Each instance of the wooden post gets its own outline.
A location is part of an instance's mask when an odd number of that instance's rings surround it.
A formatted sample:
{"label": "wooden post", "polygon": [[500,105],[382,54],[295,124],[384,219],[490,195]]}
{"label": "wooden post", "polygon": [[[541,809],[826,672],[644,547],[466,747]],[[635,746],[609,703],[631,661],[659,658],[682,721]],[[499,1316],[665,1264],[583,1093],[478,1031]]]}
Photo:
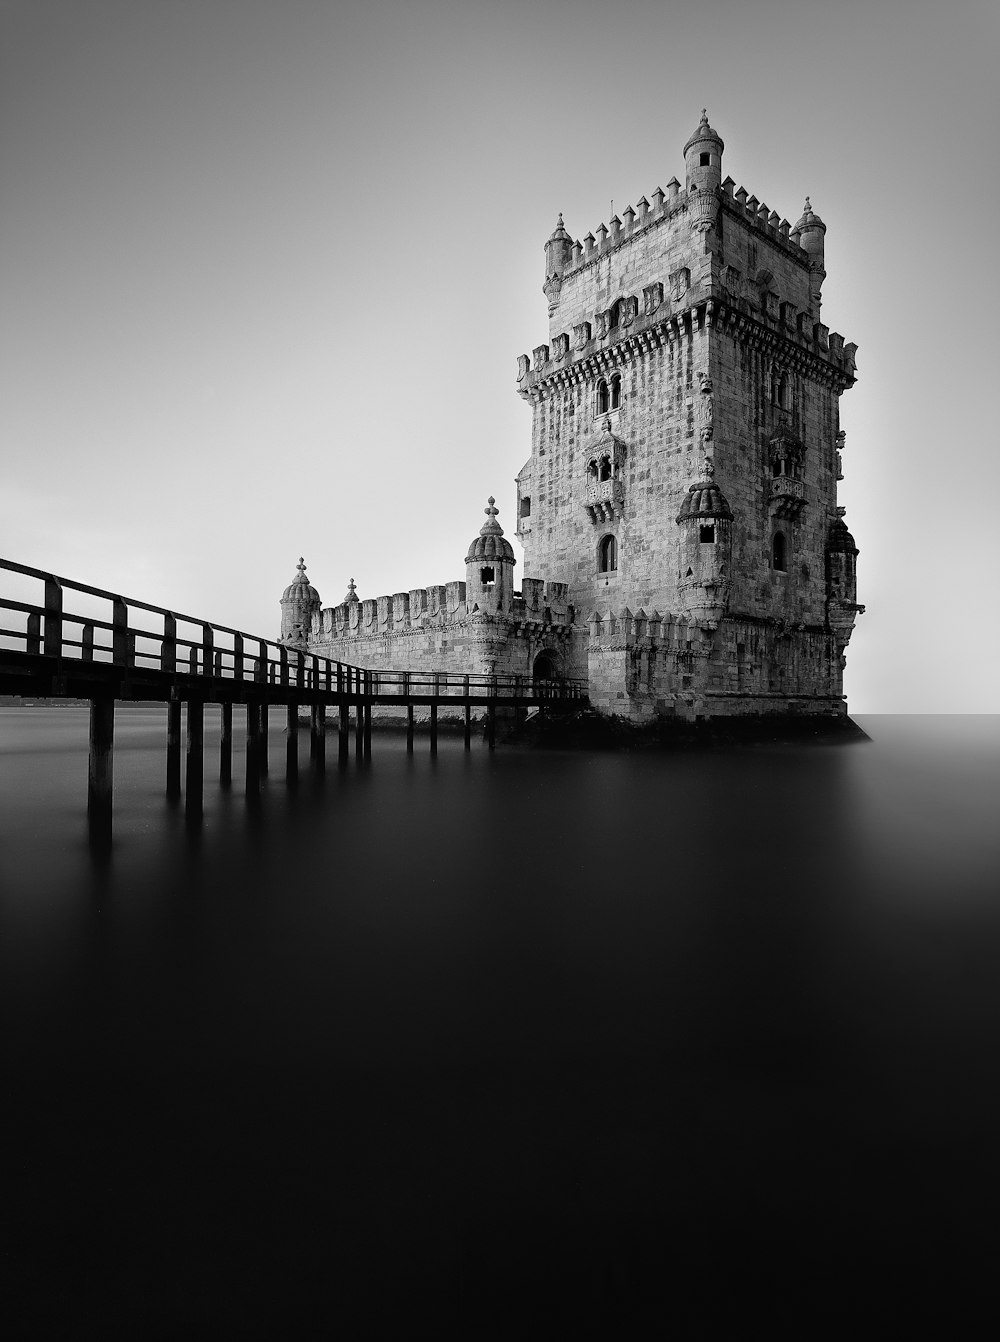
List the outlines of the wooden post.
{"label": "wooden post", "polygon": [[371,703],[367,702],[364,707],[364,755],[369,758],[371,754],[371,730],[372,710]]}
{"label": "wooden post", "polygon": [[61,583],[55,577],[46,577],[45,582],[45,615],[43,652],[47,657],[62,658],[63,625],[63,596]]}
{"label": "wooden post", "polygon": [[356,757],[360,757],[363,753],[363,725],[364,713],[363,704],[359,701],[356,706],[355,745],[355,751]]}
{"label": "wooden post", "polygon": [[233,707],[231,702],[224,702],[221,706],[220,770],[220,784],[225,785],[231,784],[232,778],[232,737]]}
{"label": "wooden post", "polygon": [[407,752],[412,754],[414,746],[414,707],[411,701],[407,706],[407,736],[406,740],[407,748]]}
{"label": "wooden post", "polygon": [[487,713],[487,724],[488,746],[490,750],[495,750],[496,712],[495,703],[489,702]]}
{"label": "wooden post", "polygon": [[464,747],[467,752],[471,749],[471,706],[467,699],[464,708]]}
{"label": "wooden post", "polygon": [[179,800],[181,793],[181,700],[173,690],[167,708],[167,754],[166,795],[168,800],[173,801]]}
{"label": "wooden post", "polygon": [[437,703],[432,703],[430,707],[430,752],[433,756],[437,754],[437,732],[438,728],[437,715]]}
{"label": "wooden post", "polygon": [[259,727],[260,705],[251,699],[247,704],[246,766],[245,792],[247,797],[253,799],[259,795],[260,787],[260,771],[259,762],[260,748]]}
{"label": "wooden post", "polygon": [[91,699],[90,708],[89,770],[88,787],[88,829],[91,850],[104,854],[110,849],[112,837],[113,781],[114,697],[107,695]]}
{"label": "wooden post", "polygon": [[203,808],[203,738],[204,704],[200,698],[190,698],[187,703],[187,745],[185,803],[185,817],[188,822],[193,823],[200,821]]}
{"label": "wooden post", "polygon": [[317,703],[312,706],[311,717],[311,758],[316,769],[321,771],[325,765],[326,733],[326,706],[322,703]]}
{"label": "wooden post", "polygon": [[345,695],[340,700],[338,708],[339,722],[339,738],[338,742],[339,750],[339,762],[344,763],[349,756],[350,734],[350,711]]}
{"label": "wooden post", "polygon": [[286,713],[286,779],[290,781],[298,777],[298,705],[291,701],[287,706]]}
{"label": "wooden post", "polygon": [[259,770],[262,777],[268,775],[268,746],[269,706],[266,698],[259,706],[258,716],[259,728]]}

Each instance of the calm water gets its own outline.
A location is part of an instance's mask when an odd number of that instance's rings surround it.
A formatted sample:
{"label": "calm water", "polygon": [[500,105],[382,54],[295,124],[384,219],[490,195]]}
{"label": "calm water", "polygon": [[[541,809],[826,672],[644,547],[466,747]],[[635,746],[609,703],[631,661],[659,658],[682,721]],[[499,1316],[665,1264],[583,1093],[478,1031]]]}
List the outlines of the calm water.
{"label": "calm water", "polygon": [[338,770],[334,737],[324,778],[304,771],[295,790],[285,786],[280,716],[271,718],[271,773],[259,805],[247,808],[238,749],[232,790],[214,783],[217,723],[207,723],[206,818],[198,836],[163,799],[163,710],[120,710],[116,738],[116,846],[109,868],[93,868],[85,845],[86,710],[0,708],[0,998],[3,1054],[2,1297],[22,1336],[265,1337],[454,1335],[485,1338],[635,1336],[652,1324],[684,1337],[739,1336],[750,1326],[774,1336],[883,1336],[932,1312],[964,1337],[991,1281],[997,1181],[1000,718],[863,718],[872,743],[592,755],[442,743],[438,757],[376,733],[371,760]]}

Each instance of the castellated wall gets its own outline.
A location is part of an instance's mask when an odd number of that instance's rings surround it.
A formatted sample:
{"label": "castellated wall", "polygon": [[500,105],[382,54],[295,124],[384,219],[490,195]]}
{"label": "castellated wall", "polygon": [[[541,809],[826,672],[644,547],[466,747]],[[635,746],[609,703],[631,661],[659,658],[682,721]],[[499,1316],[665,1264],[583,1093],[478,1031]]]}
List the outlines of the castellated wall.
{"label": "castellated wall", "polygon": [[524,579],[522,593],[515,593],[510,616],[467,610],[466,583],[461,581],[327,607],[314,615],[308,638],[308,651],[368,669],[478,676],[493,675],[532,675],[536,656],[547,651],[560,675],[575,678],[586,676],[585,632],[574,626],[565,583]]}

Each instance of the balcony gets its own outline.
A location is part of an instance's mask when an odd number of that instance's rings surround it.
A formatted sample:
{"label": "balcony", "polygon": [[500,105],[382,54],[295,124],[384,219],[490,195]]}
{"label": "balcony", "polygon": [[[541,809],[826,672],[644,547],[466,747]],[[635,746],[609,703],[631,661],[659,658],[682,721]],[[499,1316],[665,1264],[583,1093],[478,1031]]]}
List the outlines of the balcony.
{"label": "balcony", "polygon": [[587,489],[587,513],[594,524],[612,520],[616,515],[621,516],[624,499],[624,488],[621,480],[612,478],[608,480],[589,483]]}

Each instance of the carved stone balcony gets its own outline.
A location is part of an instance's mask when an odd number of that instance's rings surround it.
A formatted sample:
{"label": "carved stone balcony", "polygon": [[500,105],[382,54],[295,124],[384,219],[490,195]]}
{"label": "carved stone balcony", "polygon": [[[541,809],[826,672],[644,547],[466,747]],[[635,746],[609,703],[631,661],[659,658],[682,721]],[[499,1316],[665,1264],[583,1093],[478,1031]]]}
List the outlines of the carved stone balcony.
{"label": "carved stone balcony", "polygon": [[624,486],[619,479],[610,479],[588,484],[586,508],[592,522],[596,524],[609,521],[622,514],[624,498]]}
{"label": "carved stone balcony", "polygon": [[791,518],[798,516],[805,506],[803,482],[791,476],[781,475],[770,480],[770,511],[772,516]]}

